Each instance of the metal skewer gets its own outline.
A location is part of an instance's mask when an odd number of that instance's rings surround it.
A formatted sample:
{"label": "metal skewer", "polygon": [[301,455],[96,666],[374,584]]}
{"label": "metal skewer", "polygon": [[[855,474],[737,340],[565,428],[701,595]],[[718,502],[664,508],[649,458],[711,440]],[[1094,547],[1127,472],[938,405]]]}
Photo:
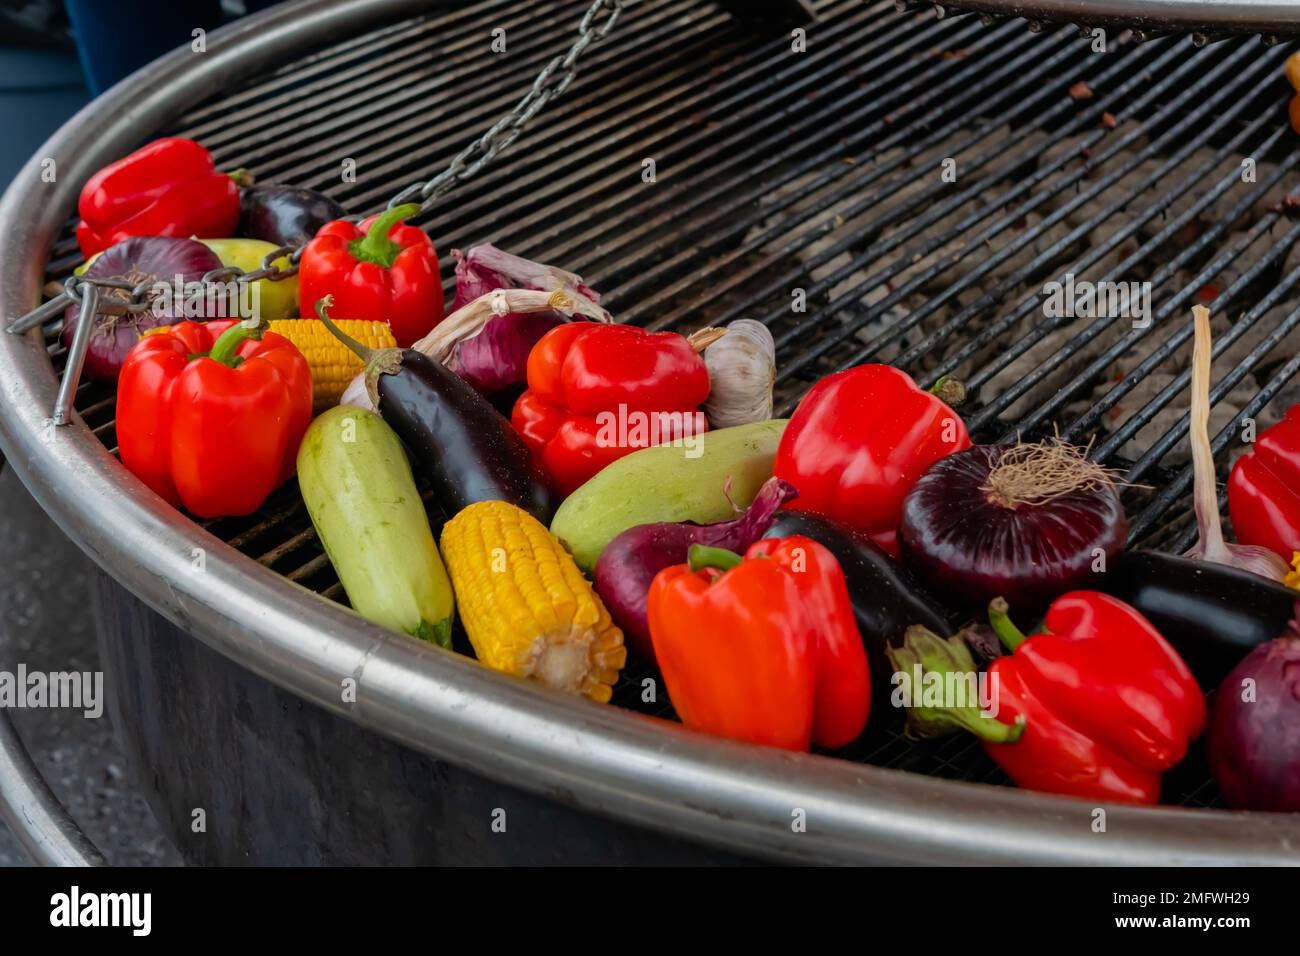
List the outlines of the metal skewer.
{"label": "metal skewer", "polygon": [[91,282],[79,286],[81,306],[77,327],[69,351],[53,412],[52,419],[55,426],[62,426],[66,424],[84,364],[99,302],[99,288]]}
{"label": "metal skewer", "polygon": [[11,334],[22,334],[47,322],[59,315],[66,307],[72,303],[72,297],[65,290],[49,300],[31,312],[19,318],[8,327],[7,331]]}

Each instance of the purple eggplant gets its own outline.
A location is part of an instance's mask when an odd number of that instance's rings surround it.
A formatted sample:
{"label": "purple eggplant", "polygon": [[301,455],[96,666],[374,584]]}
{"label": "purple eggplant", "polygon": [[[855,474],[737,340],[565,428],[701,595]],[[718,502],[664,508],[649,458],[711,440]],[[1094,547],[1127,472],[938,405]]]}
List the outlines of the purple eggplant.
{"label": "purple eggplant", "polygon": [[308,242],[325,223],[346,217],[346,211],[339,203],[322,193],[306,188],[283,185],[250,186],[241,191],[241,212],[240,235],[249,238],[264,240],[278,246],[297,246]]}
{"label": "purple eggplant", "polygon": [[798,496],[792,485],[773,477],[762,486],[747,510],[736,519],[702,526],[693,522],[645,524],[633,527],[616,536],[602,552],[594,568],[595,587],[615,621],[624,632],[628,644],[650,662],[656,661],[647,618],[647,596],[654,577],[664,568],[685,562],[692,543],[742,552],[763,536],[783,503]]}

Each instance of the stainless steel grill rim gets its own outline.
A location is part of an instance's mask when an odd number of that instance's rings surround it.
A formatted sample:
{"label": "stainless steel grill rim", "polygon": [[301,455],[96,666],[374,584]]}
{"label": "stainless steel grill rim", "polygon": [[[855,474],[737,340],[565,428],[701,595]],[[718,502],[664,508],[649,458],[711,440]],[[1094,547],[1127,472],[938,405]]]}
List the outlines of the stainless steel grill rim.
{"label": "stainless steel grill rim", "polygon": [[[565,698],[489,672],[469,660],[381,631],[261,566],[167,507],[136,482],[83,423],[52,433],[42,418],[57,385],[43,342],[35,332],[22,339],[0,335],[0,443],[13,467],[65,530],[107,570],[172,621],[215,649],[290,691],[405,744],[572,805],[749,852],[795,860],[940,862],[1153,863],[1295,862],[1300,822],[1285,816],[1109,807],[1106,838],[1091,832],[1091,807],[1082,802],[938,780],[820,757],[775,753],[698,736],[675,726]],[[213,34],[204,60],[174,53],[124,82],[65,126],[24,169],[0,204],[0,292],[8,318],[26,312],[37,300],[43,260],[85,176],[231,79],[262,70],[294,51],[357,28],[376,17],[422,13],[421,3],[311,0]],[[358,677],[361,698],[350,708],[339,701],[341,680]],[[59,182],[41,183],[39,160],[48,155],[59,160]],[[796,807],[807,814],[808,832],[796,834],[789,825]],[[205,571],[193,572],[194,548],[206,552]]]}
{"label": "stainless steel grill rim", "polygon": [[1100,25],[1116,29],[1129,27],[1151,32],[1200,31],[1207,33],[1254,33],[1269,36],[1300,32],[1300,13],[1295,4],[1283,0],[1129,0],[956,0],[956,3],[932,3],[946,12],[976,11],[999,16],[1022,17],[1039,24],[1044,20],[1088,26]]}

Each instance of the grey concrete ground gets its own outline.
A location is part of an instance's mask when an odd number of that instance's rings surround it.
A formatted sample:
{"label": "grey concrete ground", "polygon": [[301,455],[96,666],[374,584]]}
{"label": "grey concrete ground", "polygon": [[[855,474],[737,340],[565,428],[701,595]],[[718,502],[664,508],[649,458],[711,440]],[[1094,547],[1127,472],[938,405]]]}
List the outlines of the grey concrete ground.
{"label": "grey concrete ground", "polygon": [[[98,658],[93,623],[88,616],[87,583],[90,563],[43,513],[8,469],[0,474],[0,670],[13,672],[20,661],[31,670],[98,670]],[[49,784],[112,864],[153,865],[178,861],[143,800],[133,789],[107,713],[95,720],[84,718],[79,710],[12,710],[13,721]],[[6,134],[0,141],[0,189],[49,134],[89,99],[74,52],[0,46],[0,126]],[[13,835],[0,822],[0,866],[24,865],[28,860]]]}
{"label": "grey concrete ground", "polygon": [[[93,566],[40,509],[10,470],[0,473],[0,637],[0,669],[13,673],[21,661],[30,671],[99,670],[94,624],[88,609],[88,578]],[[133,788],[128,768],[114,736],[107,706],[102,717],[88,720],[80,711],[56,709],[16,709],[11,712],[20,734],[52,789],[111,863],[118,865],[160,865],[180,862],[144,801]],[[14,836],[0,823],[0,866],[24,865],[27,861]]]}

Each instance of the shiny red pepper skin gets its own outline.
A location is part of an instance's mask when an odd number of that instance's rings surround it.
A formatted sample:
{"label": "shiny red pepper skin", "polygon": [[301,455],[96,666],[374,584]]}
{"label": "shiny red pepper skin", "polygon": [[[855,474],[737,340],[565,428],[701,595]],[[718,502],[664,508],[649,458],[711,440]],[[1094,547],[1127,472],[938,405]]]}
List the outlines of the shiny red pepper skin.
{"label": "shiny red pepper skin", "polygon": [[299,266],[299,295],[304,316],[315,318],[315,303],[329,295],[334,297],[333,317],[388,322],[399,347],[408,348],[444,319],[444,298],[436,250],[429,236],[417,227],[404,224],[401,219],[417,214],[419,206],[411,203],[363,221],[359,226],[342,219],[325,224],[305,247]]}
{"label": "shiny red pepper skin", "polygon": [[131,236],[160,236],[178,238],[223,238],[233,236],[240,220],[240,191],[233,177],[217,170],[212,157],[200,144],[188,139],[174,137],[158,139],[99,171],[87,181],[79,197],[78,211],[81,218],[76,230],[79,247],[87,258]]}
{"label": "shiny red pepper skin", "polygon": [[1203,694],[1180,656],[1141,614],[1121,601],[1098,592],[1070,591],[1052,604],[1044,621],[1045,631],[1022,640],[1011,655],[997,659],[988,668],[988,681],[998,703],[997,721],[1009,725],[1025,717],[1024,735],[1015,743],[985,743],[985,749],[1019,786],[1032,790],[1122,802],[1153,803],[1159,800],[1161,774],[1182,760],[1189,745],[1205,727],[1206,711]]}
{"label": "shiny red pepper skin", "polygon": [[1242,544],[1268,547],[1288,562],[1300,548],[1300,404],[1289,409],[1283,420],[1258,434],[1251,450],[1237,460],[1230,474],[1228,485],[1229,509],[1236,538]]}
{"label": "shiny red pepper skin", "polygon": [[[672,332],[650,333],[637,327],[576,321],[550,329],[530,351],[527,370],[528,390],[517,400],[511,422],[540,461],[557,493],[569,495],[608,464],[635,450],[708,430],[703,414],[696,411],[709,394],[709,377],[703,361],[683,336]],[[617,425],[621,420],[626,426],[620,435]]]}
{"label": "shiny red pepper skin", "polygon": [[667,568],[653,580],[648,598],[648,617],[656,656],[675,707],[687,726],[722,736],[803,751],[813,742],[830,749],[851,743],[864,729],[870,709],[870,677],[864,648],[856,626],[844,576],[832,553],[806,536],[755,541],[743,558],[723,549],[693,546],[689,564]]}
{"label": "shiny red pepper skin", "polygon": [[655,653],[674,707],[686,726],[718,736],[797,751],[809,750],[813,725],[817,636],[813,618],[803,605],[794,576],[772,560],[747,560],[725,572],[709,567],[694,571],[686,564],[667,567],[654,578],[648,596],[648,617]]}
{"label": "shiny red pepper skin", "polygon": [[[214,320],[206,323],[184,322],[144,335],[128,354],[118,381],[117,434],[122,462],[136,476],[173,506],[184,505],[191,513],[204,518],[249,514],[293,473],[299,444],[311,419],[312,385],[307,361],[290,341],[269,331],[259,340],[240,340],[237,320]],[[224,343],[235,348],[226,364],[209,355],[227,330],[237,334]]]}
{"label": "shiny red pepper skin", "polygon": [[817,622],[816,669],[817,673],[812,740],[819,746],[832,749],[846,746],[861,734],[869,717],[871,702],[871,679],[865,647],[857,626],[844,574],[833,554],[818,542],[802,536],[757,540],[746,552],[746,560],[764,555],[792,573],[803,606]]}
{"label": "shiny red pepper skin", "polygon": [[891,366],[868,363],[824,377],[803,398],[791,418],[778,448],[773,474],[797,487],[800,496],[785,507],[818,512],[867,534],[894,557],[898,558],[897,531],[904,497],[924,471],[938,459],[971,446],[969,435],[962,419],[937,396],[919,389],[908,374]]}

